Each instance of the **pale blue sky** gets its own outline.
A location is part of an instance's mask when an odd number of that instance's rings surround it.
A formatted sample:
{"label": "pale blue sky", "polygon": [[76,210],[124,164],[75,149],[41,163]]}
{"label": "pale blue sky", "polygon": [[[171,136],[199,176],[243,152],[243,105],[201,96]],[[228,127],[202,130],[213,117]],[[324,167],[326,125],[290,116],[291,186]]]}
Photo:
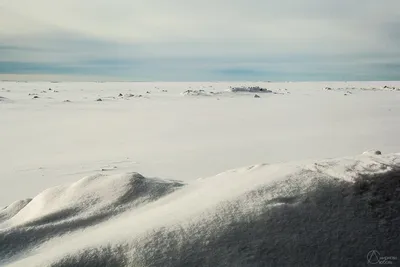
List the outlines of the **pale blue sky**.
{"label": "pale blue sky", "polygon": [[84,0],[0,0],[0,79],[30,76],[35,79],[50,79],[54,77],[69,80],[101,79],[108,80],[171,81],[242,80],[255,81],[310,80],[400,80],[400,0],[296,0],[217,0],[211,1],[167,0]]}

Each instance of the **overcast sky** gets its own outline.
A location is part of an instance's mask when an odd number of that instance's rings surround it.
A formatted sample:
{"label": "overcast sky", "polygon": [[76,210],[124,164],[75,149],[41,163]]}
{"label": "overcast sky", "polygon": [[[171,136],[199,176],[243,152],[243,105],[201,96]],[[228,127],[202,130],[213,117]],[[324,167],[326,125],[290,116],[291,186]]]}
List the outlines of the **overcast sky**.
{"label": "overcast sky", "polygon": [[45,79],[55,77],[80,80],[100,78],[106,80],[177,81],[230,81],[235,80],[261,81],[270,80],[274,81],[335,80],[400,80],[400,0],[224,0],[202,1],[180,0],[0,0],[0,78],[5,79],[21,75]]}

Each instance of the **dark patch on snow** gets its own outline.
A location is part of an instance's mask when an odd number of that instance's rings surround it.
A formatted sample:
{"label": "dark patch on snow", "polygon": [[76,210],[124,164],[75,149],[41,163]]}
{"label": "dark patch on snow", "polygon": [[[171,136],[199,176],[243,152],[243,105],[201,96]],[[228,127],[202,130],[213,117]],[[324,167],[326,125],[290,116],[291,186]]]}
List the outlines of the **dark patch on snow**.
{"label": "dark patch on snow", "polygon": [[11,102],[11,100],[5,97],[0,96],[0,102]]}
{"label": "dark patch on snow", "polygon": [[229,91],[232,92],[251,92],[266,93],[270,93],[274,92],[265,88],[262,88],[258,86],[254,86],[252,87],[230,87]]}

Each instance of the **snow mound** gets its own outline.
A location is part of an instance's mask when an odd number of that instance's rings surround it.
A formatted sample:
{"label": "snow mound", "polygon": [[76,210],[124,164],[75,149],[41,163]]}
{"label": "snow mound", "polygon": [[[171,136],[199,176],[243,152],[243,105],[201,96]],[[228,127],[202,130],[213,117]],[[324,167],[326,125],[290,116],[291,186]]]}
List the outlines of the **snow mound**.
{"label": "snow mound", "polygon": [[31,200],[32,199],[27,199],[25,200],[20,200],[13,203],[6,207],[5,207],[1,210],[0,211],[0,224],[6,220],[7,220],[13,217],[14,216],[26,206]]}
{"label": "snow mound", "polygon": [[258,86],[255,86],[251,87],[231,87],[226,91],[235,93],[238,92],[249,92],[254,93],[252,92],[263,93],[273,93],[273,91],[263,88],[262,88]]}
{"label": "snow mound", "polygon": [[[178,182],[147,179],[138,174],[131,174],[119,176],[94,176],[85,178],[72,185],[49,189],[32,200],[10,219],[6,220],[7,228],[0,229],[0,265],[17,266],[208,266],[363,266],[368,264],[367,255],[371,250],[378,250],[381,256],[396,257],[400,252],[400,154],[379,155],[375,153],[343,158],[318,161],[280,164],[262,164],[225,172],[210,178],[198,180],[178,190],[183,185]],[[83,232],[69,226],[78,222],[82,225],[86,216],[94,212],[100,213],[105,210],[112,214],[120,214],[96,223],[89,223]],[[53,215],[56,211],[63,211],[62,217]],[[64,225],[59,222],[69,220]]]}
{"label": "snow mound", "polygon": [[187,90],[183,92],[182,91],[181,95],[188,96],[211,96],[216,94],[212,92],[207,92],[204,90]]}
{"label": "snow mound", "polygon": [[47,218],[47,222],[51,221],[50,217],[56,216],[58,221],[85,214],[108,213],[112,207],[113,213],[117,212],[126,205],[138,205],[155,199],[182,185],[174,182],[169,183],[165,181],[152,179],[146,179],[138,173],[129,173],[122,175],[108,176],[100,174],[86,177],[70,185],[65,185],[52,188],[46,190],[33,199],[22,209],[16,215],[12,217],[8,223],[15,225],[27,223],[41,224],[40,222],[43,218]]}
{"label": "snow mound", "polygon": [[86,177],[72,184],[59,186],[47,189],[34,198],[16,202],[0,211],[0,266],[2,258],[13,255],[19,251],[41,243],[48,238],[63,234],[67,232],[89,227],[95,225],[127,210],[155,200],[183,186],[183,184],[178,182],[144,177],[137,173],[126,173],[128,174],[108,176],[100,174]]}
{"label": "snow mound", "polygon": [[365,151],[363,154],[366,155],[381,155],[382,153],[381,151],[372,149],[372,150]]}
{"label": "snow mound", "polygon": [[385,86],[382,87],[382,89],[392,91],[400,91],[400,87],[390,86],[385,85]]}

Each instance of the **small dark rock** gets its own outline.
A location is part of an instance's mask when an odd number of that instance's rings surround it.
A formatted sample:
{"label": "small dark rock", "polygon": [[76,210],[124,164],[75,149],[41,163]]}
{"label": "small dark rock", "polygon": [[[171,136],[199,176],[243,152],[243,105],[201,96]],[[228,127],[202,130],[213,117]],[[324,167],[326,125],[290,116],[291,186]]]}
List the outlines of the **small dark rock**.
{"label": "small dark rock", "polygon": [[99,101],[104,101],[100,98],[95,101],[101,102]]}
{"label": "small dark rock", "polygon": [[119,97],[123,97],[123,94],[121,93],[120,92]]}
{"label": "small dark rock", "polygon": [[65,100],[62,102],[68,102],[68,103],[72,101],[69,100]]}
{"label": "small dark rock", "polygon": [[150,94],[150,91],[147,91],[146,94]]}
{"label": "small dark rock", "polygon": [[260,96],[256,94],[255,93],[254,98],[260,98]]}
{"label": "small dark rock", "polygon": [[50,91],[53,89],[51,88],[47,89]]}
{"label": "small dark rock", "polygon": [[32,98],[34,99],[38,99],[40,97],[36,95]]}

